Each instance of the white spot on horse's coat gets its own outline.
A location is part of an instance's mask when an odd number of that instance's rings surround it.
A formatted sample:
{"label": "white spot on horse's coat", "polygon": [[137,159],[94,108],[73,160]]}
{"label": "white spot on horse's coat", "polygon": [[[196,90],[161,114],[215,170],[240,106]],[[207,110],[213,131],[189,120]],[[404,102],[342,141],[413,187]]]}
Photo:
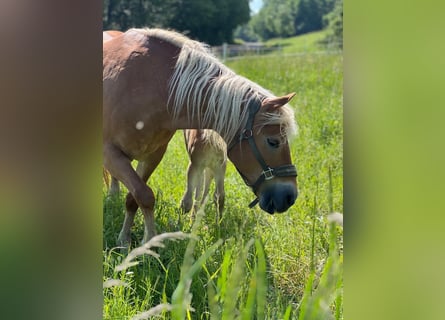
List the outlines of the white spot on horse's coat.
{"label": "white spot on horse's coat", "polygon": [[141,130],[144,126],[144,122],[140,121],[139,120],[136,124],[136,129]]}

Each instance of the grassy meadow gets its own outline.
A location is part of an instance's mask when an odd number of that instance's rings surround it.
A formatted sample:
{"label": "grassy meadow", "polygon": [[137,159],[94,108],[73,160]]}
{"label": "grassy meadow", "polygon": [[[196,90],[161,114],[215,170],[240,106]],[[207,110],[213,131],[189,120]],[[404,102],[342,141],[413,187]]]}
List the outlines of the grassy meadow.
{"label": "grassy meadow", "polygon": [[[226,207],[222,220],[216,221],[216,208],[210,201],[193,217],[180,214],[179,204],[186,185],[186,171],[188,160],[181,131],[177,133],[170,144],[163,160],[148,182],[156,194],[155,218],[158,234],[180,232],[184,234],[167,234],[162,247],[153,242],[157,255],[144,255],[134,258],[139,264],[125,267],[121,272],[115,269],[125,258],[115,247],[124,216],[124,195],[119,199],[107,198],[104,186],[103,277],[104,283],[110,284],[109,279],[121,280],[104,288],[103,319],[144,319],[155,313],[162,319],[342,319],[343,298],[342,267],[343,257],[342,244],[343,228],[328,222],[327,216],[333,212],[343,212],[343,79],[341,55],[310,55],[293,56],[266,56],[246,57],[225,63],[232,69],[278,95],[297,92],[292,102],[300,132],[291,142],[292,159],[298,170],[299,196],[294,206],[282,214],[269,215],[257,207],[249,210],[248,205],[254,197],[230,162],[226,174]],[[143,219],[139,212],[133,230],[134,245],[143,238]]]}
{"label": "grassy meadow", "polygon": [[274,38],[269,40],[264,43],[267,47],[279,46],[282,54],[292,54],[297,52],[302,53],[311,53],[323,51],[326,49],[326,45],[323,43],[323,39],[327,37],[327,32],[326,30],[316,31],[306,34],[302,36],[298,36],[286,38]]}

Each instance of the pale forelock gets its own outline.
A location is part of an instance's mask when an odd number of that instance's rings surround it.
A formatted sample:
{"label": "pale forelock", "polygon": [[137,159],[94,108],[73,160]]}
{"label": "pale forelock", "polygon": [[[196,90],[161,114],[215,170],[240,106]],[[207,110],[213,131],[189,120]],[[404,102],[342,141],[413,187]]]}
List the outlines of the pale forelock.
{"label": "pale forelock", "polygon": [[298,128],[295,119],[293,108],[288,105],[283,105],[285,106],[280,107],[274,112],[263,112],[255,125],[254,130],[260,131],[264,126],[271,125],[280,125],[280,132],[283,138],[292,139],[298,133]]}

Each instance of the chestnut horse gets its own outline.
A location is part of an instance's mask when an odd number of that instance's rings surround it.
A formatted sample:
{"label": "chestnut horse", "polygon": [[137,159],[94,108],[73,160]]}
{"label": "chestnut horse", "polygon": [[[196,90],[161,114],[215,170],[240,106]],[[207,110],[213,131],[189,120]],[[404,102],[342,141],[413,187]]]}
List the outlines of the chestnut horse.
{"label": "chestnut horse", "polygon": [[[187,187],[185,192],[181,201],[181,207],[185,213],[190,211],[194,203],[195,212],[204,202],[208,194],[211,182],[214,177],[215,180],[215,190],[213,198],[218,210],[218,214],[221,214],[224,208],[225,196],[224,185],[224,181],[226,169],[227,151],[227,147],[225,142],[216,132],[206,129],[185,129],[184,135],[187,151],[190,159],[187,174]],[[193,194],[195,200],[193,202]]]}
{"label": "chestnut horse", "polygon": [[[190,160],[187,172],[187,187],[180,205],[184,212],[189,212],[195,202],[194,210],[202,205],[208,194],[210,186],[212,180],[215,179],[215,187],[214,200],[218,208],[220,214],[223,211],[225,194],[224,187],[224,180],[226,168],[227,148],[223,139],[215,132],[211,130],[187,129],[184,132],[185,143],[188,154]],[[115,178],[110,176],[108,172],[104,169],[103,176],[109,195],[114,195],[119,194],[120,190],[119,181]],[[123,32],[115,30],[108,30],[103,32],[103,42],[108,41],[115,37],[123,34]]]}
{"label": "chestnut horse", "polygon": [[[175,131],[181,129],[212,129],[222,137],[228,146],[228,157],[234,164],[243,179],[257,197],[250,205],[258,203],[261,208],[271,214],[286,211],[297,199],[296,169],[291,160],[288,138],[296,129],[293,111],[287,104],[294,94],[277,97],[253,82],[236,74],[211,55],[207,47],[178,33],[159,29],[132,29],[103,43],[103,146],[104,166],[109,172],[126,186],[129,191],[126,201],[126,213],[119,239],[120,245],[130,244],[130,234],[137,208],[140,207],[144,217],[144,243],[156,234],[154,215],[155,195],[146,182],[161,160]],[[135,171],[130,164],[134,159],[140,161]]]}

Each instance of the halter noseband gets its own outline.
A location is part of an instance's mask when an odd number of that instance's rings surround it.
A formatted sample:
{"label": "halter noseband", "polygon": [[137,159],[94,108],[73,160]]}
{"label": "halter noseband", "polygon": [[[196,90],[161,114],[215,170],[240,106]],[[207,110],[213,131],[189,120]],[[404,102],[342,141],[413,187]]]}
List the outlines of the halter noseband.
{"label": "halter noseband", "polygon": [[[253,135],[253,127],[254,117],[261,107],[261,103],[257,100],[252,100],[248,105],[249,112],[245,128],[241,132],[238,139],[235,139],[228,148],[227,152],[229,153],[235,145],[245,140],[247,140],[254,156],[261,166],[263,171],[254,184],[250,184],[245,176],[240,171],[237,167],[237,170],[247,185],[253,189],[254,195],[260,185],[265,181],[273,179],[275,177],[297,177],[297,170],[294,164],[284,165],[273,168],[267,165],[256,144]],[[249,208],[253,208],[259,201],[258,196],[249,204]]]}

